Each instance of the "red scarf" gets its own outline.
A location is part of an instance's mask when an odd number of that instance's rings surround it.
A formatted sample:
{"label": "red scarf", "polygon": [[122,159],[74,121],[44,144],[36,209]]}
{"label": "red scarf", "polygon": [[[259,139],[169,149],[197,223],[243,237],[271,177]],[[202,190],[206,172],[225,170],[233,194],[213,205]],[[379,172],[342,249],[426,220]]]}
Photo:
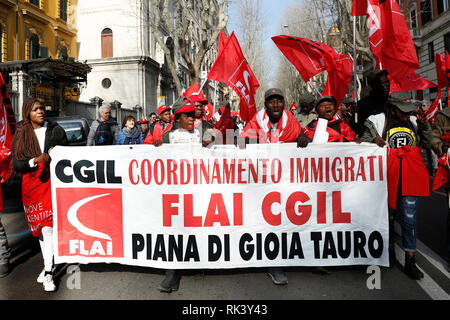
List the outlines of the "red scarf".
{"label": "red scarf", "polygon": [[143,144],[153,144],[156,140],[162,141],[162,135],[167,132],[171,130],[173,122],[172,124],[172,122],[163,130],[162,131],[162,127],[159,121],[154,125],[153,133],[152,133],[149,131],[145,139]]}
{"label": "red scarf", "polygon": [[[398,149],[388,148],[387,159],[388,194],[388,204],[389,208],[396,209],[397,195],[399,182],[399,178],[401,178],[401,183],[402,188],[401,193],[402,196],[429,196],[429,176],[428,171],[422,157],[421,149],[418,147],[404,146]],[[400,168],[401,170],[401,177],[400,176]]]}
{"label": "red scarf", "polygon": [[34,237],[39,236],[41,228],[45,226],[53,226],[52,203],[51,194],[50,171],[50,166],[43,163],[38,163],[38,170],[23,174],[22,179],[22,200],[24,207],[27,222]]}
{"label": "red scarf", "polygon": [[246,125],[240,136],[252,139],[259,139],[259,143],[293,142],[295,142],[300,134],[302,129],[299,123],[291,113],[284,109],[282,115],[277,124],[277,130],[275,133],[271,132],[271,124],[267,113],[264,108],[263,108],[253,116],[253,117]]}

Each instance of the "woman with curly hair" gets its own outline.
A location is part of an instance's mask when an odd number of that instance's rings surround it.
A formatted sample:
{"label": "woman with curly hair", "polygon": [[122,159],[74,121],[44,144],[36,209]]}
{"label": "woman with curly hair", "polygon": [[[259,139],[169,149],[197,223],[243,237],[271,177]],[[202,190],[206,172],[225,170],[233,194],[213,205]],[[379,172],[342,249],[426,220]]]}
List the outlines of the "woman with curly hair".
{"label": "woman with curly hair", "polygon": [[13,170],[17,173],[22,175],[22,200],[28,224],[34,237],[38,237],[44,261],[44,269],[38,277],[37,282],[42,283],[45,291],[55,291],[56,287],[53,280],[53,227],[52,206],[50,182],[50,160],[49,151],[57,145],[68,145],[68,141],[64,130],[58,124],[45,121],[45,106],[39,99],[29,99],[24,102],[22,110],[22,123],[20,128],[14,136],[12,155]]}

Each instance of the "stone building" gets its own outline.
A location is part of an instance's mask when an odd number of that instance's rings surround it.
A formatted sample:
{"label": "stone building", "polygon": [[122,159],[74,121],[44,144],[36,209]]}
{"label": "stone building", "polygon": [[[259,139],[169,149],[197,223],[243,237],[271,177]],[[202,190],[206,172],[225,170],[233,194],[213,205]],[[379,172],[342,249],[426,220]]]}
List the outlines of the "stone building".
{"label": "stone building", "polygon": [[[401,7],[410,30],[413,41],[415,45],[420,65],[417,73],[423,77],[437,84],[436,68],[434,58],[435,53],[445,55],[445,50],[450,51],[450,0],[411,0],[409,1],[398,1]],[[415,94],[418,99],[434,99],[437,94],[437,88],[431,88],[426,90],[416,92]],[[448,89],[442,89],[442,102],[447,101]]]}

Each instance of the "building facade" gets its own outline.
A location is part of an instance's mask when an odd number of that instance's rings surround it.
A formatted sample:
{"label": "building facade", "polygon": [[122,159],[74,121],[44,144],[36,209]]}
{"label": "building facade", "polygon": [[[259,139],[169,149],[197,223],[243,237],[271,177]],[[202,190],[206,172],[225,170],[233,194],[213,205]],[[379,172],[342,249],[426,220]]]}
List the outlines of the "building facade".
{"label": "building facade", "polygon": [[[171,105],[178,97],[178,93],[165,59],[163,50],[157,43],[151,30],[150,23],[153,15],[151,1],[147,0],[78,0],[77,13],[77,37],[79,45],[79,52],[78,59],[87,63],[92,69],[88,76],[87,86],[81,89],[80,101],[88,101],[95,97],[101,99],[103,104],[110,105],[113,113],[119,120],[127,114],[134,114],[141,118],[147,116],[152,112],[156,111],[158,106],[162,104]],[[177,67],[178,76],[187,88],[190,84],[187,66],[180,54],[174,37],[166,30],[162,30],[165,36],[164,41],[169,49]],[[214,61],[217,52],[216,48],[209,52],[204,62],[204,69],[208,70]],[[206,85],[206,92],[212,92],[210,85]],[[196,51],[193,47],[192,53]]]}
{"label": "building facade", "polygon": [[[398,1],[401,7],[410,30],[413,41],[415,45],[420,65],[417,73],[423,77],[437,84],[437,78],[434,54],[437,53],[445,56],[445,51],[450,52],[450,0],[411,0],[409,1]],[[438,87],[416,92],[415,94],[417,99],[436,99],[437,91]],[[444,105],[447,100],[448,89],[442,89],[442,101]]]}

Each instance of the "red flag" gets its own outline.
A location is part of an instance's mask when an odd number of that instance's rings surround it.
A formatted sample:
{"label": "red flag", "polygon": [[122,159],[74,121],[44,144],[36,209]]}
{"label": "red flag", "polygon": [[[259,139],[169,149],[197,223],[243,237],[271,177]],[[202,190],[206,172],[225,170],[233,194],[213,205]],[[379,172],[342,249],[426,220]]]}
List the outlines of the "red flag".
{"label": "red flag", "polygon": [[199,83],[195,82],[181,95],[189,98],[193,96],[193,95],[197,95],[201,99],[204,101],[208,101],[208,103],[204,105],[203,104],[204,112],[204,116],[206,120],[210,120],[212,117],[214,113],[214,108],[213,106],[203,94],[202,89],[201,91],[201,86]]}
{"label": "red flag", "polygon": [[419,66],[416,50],[402,12],[396,0],[368,0],[367,12],[369,31],[369,38],[370,48],[378,64],[381,63],[384,69],[386,69],[394,80],[399,81],[416,70]]}
{"label": "red flag", "polygon": [[233,31],[221,52],[211,69],[207,77],[208,79],[219,81],[227,84],[237,93],[240,98],[240,110],[241,118],[245,121],[249,121],[256,112],[256,108],[254,96],[256,91],[259,87],[259,83],[254,75],[243,54],[237,39]]}
{"label": "red flag", "polygon": [[367,13],[367,7],[368,1],[366,0],[353,0],[352,13],[353,16],[359,16],[366,15]]}
{"label": "red flag", "polygon": [[229,39],[221,30],[219,34],[218,51],[217,55],[219,56],[220,55],[222,51]]}
{"label": "red flag", "polygon": [[204,112],[204,116],[207,121],[208,121],[213,117],[214,113],[214,107],[209,101],[208,104],[204,105],[203,104]]}
{"label": "red flag", "polygon": [[436,70],[438,85],[440,88],[444,88],[448,86],[448,81],[446,73],[446,65],[445,60],[443,55],[435,53],[435,60]]}
{"label": "red flag", "polygon": [[437,87],[436,84],[426,79],[415,73],[412,73],[400,81],[394,81],[390,75],[388,75],[390,82],[390,92],[399,91],[406,91],[423,90],[428,88]]}
{"label": "red flag", "polygon": [[[200,95],[203,97],[204,97],[202,92],[201,90],[201,86],[198,82],[194,82],[182,95],[188,98],[193,95]],[[206,97],[205,100],[207,100]]]}
{"label": "red flag", "polygon": [[433,124],[435,116],[439,111],[439,103],[441,99],[441,88],[439,88],[438,91],[438,93],[434,101],[428,110],[424,115],[426,118],[430,123],[431,124]]}
{"label": "red flag", "polygon": [[326,70],[325,61],[323,57],[324,50],[321,48],[325,45],[308,39],[303,38],[284,36],[276,36],[271,38],[285,56],[297,69],[305,82],[309,82],[310,78]]}
{"label": "red flag", "polygon": [[14,113],[4,80],[0,72],[0,141],[0,151],[1,155],[0,168],[0,175],[2,182],[6,181],[10,175],[11,160],[12,140],[17,128]]}
{"label": "red flag", "polygon": [[303,38],[279,35],[271,38],[286,57],[297,69],[305,82],[309,81],[311,77],[325,70],[328,72],[328,80],[323,94],[326,95],[334,96],[338,105],[348,90],[348,85],[352,78],[353,67],[353,63],[349,56],[341,54],[334,49],[322,43]]}

